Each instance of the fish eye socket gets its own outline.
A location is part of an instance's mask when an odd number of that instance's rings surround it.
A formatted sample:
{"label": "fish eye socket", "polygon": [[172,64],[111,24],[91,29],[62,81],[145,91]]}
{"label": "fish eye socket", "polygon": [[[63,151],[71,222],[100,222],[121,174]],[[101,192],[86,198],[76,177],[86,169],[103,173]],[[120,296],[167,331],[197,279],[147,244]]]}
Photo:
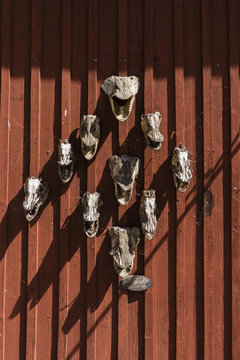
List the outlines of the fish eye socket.
{"label": "fish eye socket", "polygon": [[87,134],[87,132],[85,128],[82,128],[80,132],[80,136],[83,137]]}
{"label": "fish eye socket", "polygon": [[90,130],[91,133],[95,133],[97,129],[96,128],[96,122],[92,123]]}

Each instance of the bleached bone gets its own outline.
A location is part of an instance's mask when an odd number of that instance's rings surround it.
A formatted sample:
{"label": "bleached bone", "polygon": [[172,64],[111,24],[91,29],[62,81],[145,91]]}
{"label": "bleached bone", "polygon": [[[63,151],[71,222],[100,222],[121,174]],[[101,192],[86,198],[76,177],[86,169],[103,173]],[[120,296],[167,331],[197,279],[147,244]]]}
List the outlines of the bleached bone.
{"label": "bleached bone", "polygon": [[129,275],[120,281],[120,283],[121,287],[129,291],[133,291],[137,292],[142,291],[146,291],[152,285],[152,281],[148,278],[142,275]]}
{"label": "bleached bone", "polygon": [[84,157],[88,160],[91,160],[94,156],[96,152],[100,137],[100,124],[99,117],[95,115],[84,115],[81,122],[80,132],[81,146]]}
{"label": "bleached bone", "polygon": [[160,133],[159,128],[159,127],[161,123],[162,115],[158,112],[154,112],[156,113],[151,113],[143,115],[142,114],[141,121],[141,127],[145,137],[147,144],[151,149],[155,150],[159,150],[164,140],[164,136]]}
{"label": "bleached bone", "polygon": [[37,215],[39,208],[45,201],[48,195],[49,191],[49,189],[46,181],[42,181],[42,178],[28,177],[25,182],[24,185],[25,201],[24,199],[23,206],[26,218],[29,221],[33,220],[36,215]]}
{"label": "bleached bone", "polygon": [[131,197],[134,183],[135,179],[138,174],[139,170],[139,159],[136,157],[131,157],[127,155],[118,156],[114,154],[109,160],[109,166],[112,178],[114,182],[115,194],[118,202],[122,205],[126,205],[129,201]]}
{"label": "bleached bone", "polygon": [[172,159],[172,166],[174,181],[175,187],[181,192],[185,192],[189,186],[192,175],[190,167],[190,160],[187,148],[181,144],[180,145],[180,146],[174,148]]}
{"label": "bleached bone", "polygon": [[70,144],[68,139],[64,139],[66,140],[60,140],[59,139],[60,143],[58,147],[59,158],[58,163],[58,172],[61,179],[63,183],[67,183],[71,178],[73,176],[74,156],[72,148],[72,145]]}
{"label": "bleached bone", "polygon": [[143,190],[140,203],[140,207],[139,211],[142,227],[143,232],[145,236],[148,240],[151,240],[155,232],[157,225],[157,220],[155,212],[156,210],[156,199],[155,190],[149,189],[151,190]]}
{"label": "bleached bone", "polygon": [[113,256],[113,264],[115,269],[119,276],[124,277],[128,276],[132,270],[133,266],[133,262],[135,255],[134,250],[140,240],[140,229],[136,227],[131,228],[127,227],[123,228],[115,226],[109,227],[109,232],[111,240],[111,248],[110,255]]}
{"label": "bleached bone", "polygon": [[89,237],[94,237],[96,234],[98,230],[99,226],[99,220],[100,212],[99,214],[100,209],[103,204],[103,203],[100,198],[100,193],[96,192],[93,193],[85,192],[82,199],[83,211],[83,225],[85,234]]}
{"label": "bleached bone", "polygon": [[109,99],[113,114],[120,121],[125,121],[130,115],[135,97],[139,89],[140,84],[140,80],[135,76],[123,77],[115,76],[111,76],[105,80],[102,86],[103,91],[106,93]]}

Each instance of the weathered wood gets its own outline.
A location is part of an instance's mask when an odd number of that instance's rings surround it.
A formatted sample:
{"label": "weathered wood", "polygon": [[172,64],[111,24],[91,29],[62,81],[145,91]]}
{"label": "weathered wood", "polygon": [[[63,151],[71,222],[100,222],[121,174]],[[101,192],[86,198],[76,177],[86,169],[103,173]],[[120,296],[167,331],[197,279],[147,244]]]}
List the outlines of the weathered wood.
{"label": "weathered wood", "polygon": [[[127,0],[118,0],[118,39],[117,37],[118,45],[118,76],[128,76],[128,54],[127,50],[128,46],[128,32],[127,9]],[[120,287],[120,283],[118,283],[119,290],[118,293],[118,359],[121,360],[125,359],[128,355],[128,350],[129,346],[128,339],[128,318],[129,314],[128,307],[128,296],[126,292],[122,291]],[[127,137],[130,130],[130,120],[132,117],[132,113],[129,118],[125,122],[121,122],[114,118],[113,117],[113,121],[118,121],[118,136],[119,146],[118,153],[119,155],[128,154],[128,146]],[[126,227],[128,224],[127,209],[130,207],[131,203],[129,203],[125,206],[119,205],[118,215],[119,227]]]}
{"label": "weathered wood", "polygon": [[37,287],[36,295],[30,301],[30,307],[37,307],[37,310],[35,330],[36,334],[41,333],[41,336],[35,337],[36,357],[47,357],[49,358],[57,356],[58,292],[58,271],[59,261],[58,257],[59,229],[59,181],[56,183],[56,171],[58,140],[60,136],[60,122],[59,122],[61,110],[60,93],[61,69],[61,54],[60,50],[61,42],[61,28],[59,19],[60,11],[56,1],[50,3],[43,2],[42,7],[42,19],[44,19],[44,24],[41,34],[41,85],[40,99],[41,107],[40,111],[39,136],[40,142],[39,147],[40,151],[39,160],[40,175],[43,179],[47,179],[50,191],[48,199],[37,220],[38,224],[37,266],[37,271],[28,286]]}
{"label": "weathered wood", "polygon": [[[1,63],[0,138],[0,356],[3,360],[20,359],[176,359],[230,359],[240,357],[239,328],[239,185],[239,5],[237,0],[169,2],[135,0],[33,1],[25,0],[21,2],[2,0],[0,6]],[[158,225],[151,240],[144,239],[143,234],[135,252],[134,264],[131,274],[147,275],[153,285],[145,292],[131,292],[120,288],[120,280],[115,271],[109,251],[111,247],[107,229],[111,226],[141,227],[139,212],[140,199],[143,189],[155,189]],[[125,122],[118,121],[113,114],[107,96],[101,89],[104,80],[112,75],[137,76],[141,81],[130,116]],[[131,199],[126,206],[118,205],[108,163],[110,156],[124,154],[140,158],[140,170],[135,182]],[[22,207],[24,196],[22,186],[27,176],[41,177],[49,183],[50,194],[34,220],[27,224]],[[192,179],[186,192],[182,194],[175,190],[171,168],[171,158],[174,146],[186,145],[191,157]],[[99,192],[104,203],[99,220],[99,230],[94,238],[86,238],[83,228],[81,198],[86,191]],[[82,153],[79,132],[82,115],[95,114],[100,118],[101,137],[94,158],[87,162]],[[163,115],[159,131],[165,137],[160,149],[156,151],[147,146],[141,127],[141,115],[158,111]],[[74,173],[69,183],[63,184],[59,178],[57,162],[59,139],[69,138],[75,154]]]}
{"label": "weathered wood", "polygon": [[204,180],[205,188],[211,190],[215,205],[211,217],[204,217],[204,353],[206,359],[218,358],[223,360],[225,347],[224,338],[224,225],[224,221],[223,217],[224,213],[223,180],[223,129],[224,115],[223,111],[226,104],[223,98],[224,85],[225,81],[224,69],[226,65],[226,17],[224,0],[218,3],[214,1],[211,5],[204,1],[202,4],[202,39],[203,61],[203,114],[204,136]]}
{"label": "weathered wood", "polygon": [[[87,245],[87,334],[88,334],[86,339],[87,343],[86,355],[87,359],[95,360],[97,359],[96,338],[96,314],[97,292],[97,273],[96,269],[97,243],[96,236],[92,238],[85,238]],[[88,12],[88,90],[88,114],[92,114],[95,112],[98,95],[99,90],[97,86],[97,69],[98,47],[98,37],[97,35],[98,19],[97,15],[98,11],[98,1],[93,0],[89,1]],[[94,160],[87,164],[86,162],[87,170],[87,191],[93,193],[96,189],[96,174],[97,164]]]}
{"label": "weathered wood", "polygon": [[239,121],[240,96],[239,67],[239,43],[237,40],[239,37],[239,28],[237,25],[239,22],[240,11],[239,2],[235,1],[231,1],[229,4],[229,22],[230,26],[229,31],[229,53],[230,87],[230,98],[231,132],[231,153],[228,160],[231,161],[231,189],[227,196],[231,197],[231,235],[231,244],[232,266],[231,270],[232,280],[231,286],[232,304],[230,304],[232,311],[232,327],[230,331],[232,338],[232,342],[230,338],[230,346],[232,346],[232,358],[237,359],[240,355],[240,328],[238,320],[240,313],[240,299],[239,295],[240,281],[240,274],[239,270],[240,258],[240,238],[239,234],[240,224],[239,197],[240,191],[240,144]]}
{"label": "weathered wood", "polygon": [[[31,94],[30,113],[31,117],[30,136],[30,166],[28,175],[38,177],[40,172],[40,132],[41,110],[41,69],[40,71],[41,63],[41,31],[42,11],[42,7],[40,3],[35,0],[32,4],[31,22],[32,20],[31,45]],[[37,318],[37,306],[31,306],[31,298],[37,298],[38,286],[35,282],[34,286],[28,286],[28,301],[27,310],[28,308],[27,324],[26,355],[26,359],[36,359],[36,345],[35,338]],[[28,284],[30,284],[38,269],[38,261],[37,257],[38,247],[38,230],[39,226],[37,221],[31,226],[29,226],[28,247]]]}
{"label": "weathered wood", "polygon": [[[58,358],[66,358],[68,353],[69,346],[69,334],[62,331],[64,325],[66,327],[66,321],[68,314],[68,304],[71,303],[69,287],[71,280],[75,278],[74,273],[70,275],[69,262],[70,264],[69,247],[71,241],[70,232],[70,220],[71,208],[70,204],[71,194],[69,183],[63,184],[58,176],[58,183],[60,183],[61,190],[60,207],[60,235],[59,239],[60,243],[59,250],[59,313],[58,342]],[[60,139],[63,141],[70,138],[72,128],[71,105],[71,75],[70,71],[71,67],[71,2],[67,1],[62,1],[62,32],[61,36],[62,42],[61,47],[62,51],[61,58],[62,67],[61,80],[61,126]],[[78,296],[75,292],[74,297]]]}
{"label": "weathered wood", "polygon": [[[1,223],[0,228],[0,284],[1,288],[0,299],[0,331],[1,335],[0,340],[0,350],[3,359],[6,358],[5,344],[6,330],[6,287],[5,283],[6,279],[6,258],[5,256],[8,245],[7,232],[7,227],[8,223],[7,216],[9,197],[8,193],[9,181],[9,134],[10,130],[9,126],[10,120],[10,99],[11,93],[10,86],[11,88],[10,74],[11,52],[11,32],[12,34],[11,21],[12,17],[11,10],[11,1],[3,1],[1,4],[1,34],[2,38],[1,43],[1,97],[0,130],[1,135],[0,148],[0,161],[1,169],[5,169],[0,178],[0,219]],[[18,328],[19,324],[15,326]]]}
{"label": "weathered wood", "polygon": [[[154,323],[154,333],[153,350],[154,358],[167,358],[172,359],[176,357],[175,351],[176,331],[176,311],[175,307],[176,295],[176,251],[175,246],[176,236],[176,207],[175,193],[170,166],[171,162],[171,154],[175,141],[174,84],[174,48],[173,3],[164,4],[160,2],[155,2],[154,8],[153,51],[154,61],[153,69],[154,73],[153,84],[153,104],[150,112],[160,111],[162,118],[160,130],[164,137],[164,141],[159,151],[152,151],[152,179],[150,187],[156,190],[157,206],[157,214],[158,222],[156,232],[153,238],[153,249],[149,257],[153,264],[153,283],[152,290],[154,294],[154,319],[156,314],[158,314]],[[155,285],[157,282],[160,286]]]}
{"label": "weathered wood", "polygon": [[[152,21],[154,13],[154,1],[144,1],[144,21],[145,25],[144,30],[144,114],[153,112],[153,93],[154,93],[152,85],[154,77],[153,71],[154,71],[153,63],[154,59],[153,48],[153,23]],[[155,301],[154,296],[155,294],[153,286],[145,293],[145,358],[154,359],[154,332],[155,328],[154,323]],[[153,266],[153,259],[148,259],[153,251],[156,237],[151,240],[144,239],[144,256],[145,262],[144,275],[151,279],[153,283],[155,282]],[[144,189],[149,189],[152,181],[153,169],[153,151],[148,147],[146,147],[144,153]]]}

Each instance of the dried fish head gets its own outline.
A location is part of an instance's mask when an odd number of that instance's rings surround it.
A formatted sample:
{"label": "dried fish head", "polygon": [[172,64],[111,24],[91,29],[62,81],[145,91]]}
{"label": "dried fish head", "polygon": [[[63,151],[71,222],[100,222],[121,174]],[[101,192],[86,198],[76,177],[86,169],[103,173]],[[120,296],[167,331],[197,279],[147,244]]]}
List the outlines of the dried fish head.
{"label": "dried fish head", "polygon": [[96,192],[92,193],[86,192],[83,196],[82,200],[83,210],[83,225],[85,234],[89,237],[94,237],[99,229],[99,225],[100,209],[103,204],[103,203],[100,198],[100,193]]}
{"label": "dried fish head", "polygon": [[23,206],[26,218],[29,221],[33,220],[37,214],[40,206],[44,203],[48,195],[49,191],[48,186],[46,182],[43,182],[41,178],[29,177],[25,181],[24,185],[25,201],[24,199]]}
{"label": "dried fish head", "polygon": [[123,228],[115,226],[109,227],[109,232],[111,240],[111,248],[110,255],[113,256],[113,264],[115,269],[119,276],[124,277],[128,276],[131,271],[132,271],[135,254],[134,250],[140,240],[140,229],[136,227],[131,228],[129,227]]}
{"label": "dried fish head", "polygon": [[135,97],[139,89],[140,84],[140,80],[135,76],[123,77],[115,76],[111,76],[105,80],[102,86],[103,91],[106,93],[109,99],[113,114],[120,121],[125,121],[129,116],[131,112]]}
{"label": "dried fish head", "polygon": [[71,143],[70,145],[68,138],[64,140],[60,140],[60,143],[58,147],[59,158],[58,163],[58,172],[61,179],[63,183],[67,183],[71,178],[73,175],[73,168],[74,164],[73,163],[74,157],[72,147]]}
{"label": "dried fish head", "polygon": [[177,189],[181,192],[185,192],[187,189],[190,183],[192,176],[190,165],[190,160],[188,151],[186,147],[181,144],[180,145],[180,146],[174,148],[172,159],[172,166],[174,181],[174,183]]}
{"label": "dried fish head", "polygon": [[115,155],[109,159],[109,166],[112,178],[114,182],[115,194],[118,202],[122,205],[126,205],[129,201],[131,197],[134,183],[135,179],[138,174],[139,170],[139,159],[136,157],[132,157],[125,155],[119,156]]}
{"label": "dried fish head", "polygon": [[96,153],[100,137],[100,121],[98,116],[94,115],[84,115],[81,122],[80,132],[81,146],[84,157],[88,160],[92,159]]}
{"label": "dried fish head", "polygon": [[147,144],[151,149],[155,150],[159,150],[164,140],[164,136],[160,133],[159,128],[161,121],[162,117],[160,113],[158,112],[154,112],[156,113],[153,113],[142,115],[141,120],[141,127],[145,137]]}

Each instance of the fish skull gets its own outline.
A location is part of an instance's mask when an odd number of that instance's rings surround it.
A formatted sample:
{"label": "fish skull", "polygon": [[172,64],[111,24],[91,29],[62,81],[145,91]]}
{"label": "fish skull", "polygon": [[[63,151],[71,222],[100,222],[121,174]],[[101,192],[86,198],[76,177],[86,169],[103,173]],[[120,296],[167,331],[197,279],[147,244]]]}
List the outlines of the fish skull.
{"label": "fish skull", "polygon": [[141,127],[145,137],[147,144],[151,149],[155,150],[159,150],[164,140],[164,136],[160,133],[159,128],[159,127],[161,123],[162,115],[158,112],[154,112],[156,113],[151,113],[143,115],[142,114],[141,121]]}
{"label": "fish skull", "polygon": [[124,277],[128,276],[132,270],[135,254],[134,250],[140,240],[140,229],[136,227],[131,228],[129,227],[123,228],[115,226],[109,227],[109,232],[111,240],[111,248],[110,255],[113,256],[113,264],[115,269],[119,276]]}
{"label": "fish skull", "polygon": [[84,115],[81,122],[80,132],[81,146],[84,157],[88,160],[91,160],[94,156],[97,150],[98,145],[100,137],[100,123],[99,119],[100,118],[95,115]]}
{"label": "fish skull", "polygon": [[67,183],[71,178],[73,174],[73,163],[74,157],[72,147],[71,143],[70,145],[68,138],[64,140],[60,140],[60,143],[58,147],[59,158],[58,163],[58,172],[61,179],[63,183]]}
{"label": "fish skull", "polygon": [[144,234],[148,240],[151,240],[155,232],[157,225],[157,220],[155,212],[156,210],[156,199],[155,190],[149,189],[151,190],[143,190],[140,203],[140,208],[139,212],[142,225],[142,229]]}
{"label": "fish skull", "polygon": [[109,159],[109,166],[112,178],[114,182],[115,194],[118,202],[122,205],[126,205],[129,201],[131,197],[134,183],[135,179],[138,174],[139,170],[139,159],[136,157],[131,157],[126,155],[119,156],[115,155]]}
{"label": "fish skull", "polygon": [[103,204],[103,203],[100,198],[100,193],[96,192],[92,193],[86,192],[83,196],[82,200],[83,210],[83,225],[85,234],[89,237],[94,237],[96,234],[98,230],[99,226],[99,220],[100,212],[99,214],[100,209]]}
{"label": "fish skull", "polygon": [[36,215],[37,215],[39,208],[45,201],[48,195],[49,191],[47,183],[45,181],[43,182],[41,178],[29,177],[25,181],[24,185],[25,201],[24,199],[23,206],[26,218],[29,221],[33,220]]}
{"label": "fish skull", "polygon": [[174,183],[177,189],[181,192],[185,192],[189,186],[192,175],[190,167],[190,160],[187,148],[181,144],[180,145],[180,146],[174,148],[172,159],[172,166],[174,181]]}
{"label": "fish skull", "polygon": [[106,93],[109,99],[113,114],[120,121],[125,121],[130,115],[135,97],[139,89],[140,84],[140,80],[135,76],[123,77],[115,76],[111,76],[105,80],[102,86],[103,91]]}

